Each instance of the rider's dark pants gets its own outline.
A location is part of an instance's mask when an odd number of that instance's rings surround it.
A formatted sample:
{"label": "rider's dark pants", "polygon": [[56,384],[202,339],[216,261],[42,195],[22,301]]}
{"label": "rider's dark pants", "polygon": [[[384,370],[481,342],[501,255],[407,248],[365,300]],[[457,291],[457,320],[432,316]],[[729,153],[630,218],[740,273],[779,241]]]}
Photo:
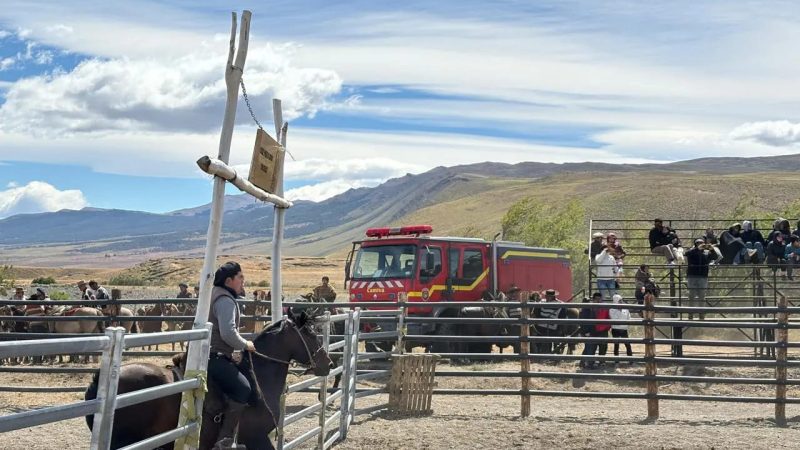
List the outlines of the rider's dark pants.
{"label": "rider's dark pants", "polygon": [[223,356],[219,356],[212,353],[208,365],[208,370],[209,378],[217,384],[225,395],[233,401],[239,403],[247,403],[251,394],[251,386],[248,380],[231,360]]}

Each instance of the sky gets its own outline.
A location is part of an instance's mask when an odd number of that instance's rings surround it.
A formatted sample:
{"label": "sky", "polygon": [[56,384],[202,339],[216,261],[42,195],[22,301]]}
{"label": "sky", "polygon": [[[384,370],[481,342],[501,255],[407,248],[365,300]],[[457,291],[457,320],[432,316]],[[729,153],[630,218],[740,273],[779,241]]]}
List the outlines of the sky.
{"label": "sky", "polygon": [[[437,167],[490,161],[510,163],[599,161],[614,163],[665,162],[711,156],[763,156],[800,153],[800,70],[794,46],[800,39],[800,11],[792,1],[673,1],[669,2],[603,1],[408,1],[404,2],[254,1],[80,1],[4,0],[0,13],[0,216],[86,207],[133,209],[161,213],[209,202],[212,182],[194,164],[203,155],[216,156],[225,101],[224,72],[232,11],[251,10],[253,15],[244,80],[256,117],[273,133],[271,98],[280,98],[289,127],[287,147],[295,159],[286,160],[286,191],[289,198],[320,201],[352,188],[376,185],[388,179]],[[240,96],[230,163],[247,174],[256,128]]]}

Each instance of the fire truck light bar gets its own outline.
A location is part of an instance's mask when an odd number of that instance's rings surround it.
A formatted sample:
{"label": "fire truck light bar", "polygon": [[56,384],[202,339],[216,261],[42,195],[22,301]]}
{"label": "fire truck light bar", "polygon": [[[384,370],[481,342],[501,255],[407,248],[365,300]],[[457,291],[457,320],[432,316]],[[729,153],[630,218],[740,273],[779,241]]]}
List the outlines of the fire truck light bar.
{"label": "fire truck light bar", "polygon": [[413,226],[396,227],[392,228],[388,227],[378,228],[371,228],[367,229],[366,234],[367,237],[378,238],[402,235],[413,235],[428,234],[432,233],[432,226],[428,225],[417,225]]}

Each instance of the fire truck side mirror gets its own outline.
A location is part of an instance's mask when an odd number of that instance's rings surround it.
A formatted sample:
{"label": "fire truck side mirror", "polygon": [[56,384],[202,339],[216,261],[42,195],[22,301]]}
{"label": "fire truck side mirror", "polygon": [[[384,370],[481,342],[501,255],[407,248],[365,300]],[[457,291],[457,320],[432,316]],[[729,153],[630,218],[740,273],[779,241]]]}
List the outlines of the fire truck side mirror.
{"label": "fire truck side mirror", "polygon": [[430,274],[435,268],[435,260],[434,255],[432,252],[428,252],[427,254],[426,252],[425,270],[429,272]]}

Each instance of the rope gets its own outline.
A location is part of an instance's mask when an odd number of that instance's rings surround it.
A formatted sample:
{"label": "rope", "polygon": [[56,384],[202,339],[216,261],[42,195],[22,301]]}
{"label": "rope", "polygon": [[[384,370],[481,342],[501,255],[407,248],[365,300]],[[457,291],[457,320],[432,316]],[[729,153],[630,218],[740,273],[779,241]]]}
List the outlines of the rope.
{"label": "rope", "polygon": [[180,409],[180,416],[185,418],[185,424],[191,422],[197,422],[198,426],[193,432],[182,437],[176,440],[175,448],[185,448],[189,446],[193,448],[199,448],[202,416],[197,414],[196,403],[197,399],[203,400],[207,391],[207,376],[206,371],[200,370],[187,370],[184,375],[184,379],[197,378],[200,382],[200,386],[193,390],[184,391]]}

